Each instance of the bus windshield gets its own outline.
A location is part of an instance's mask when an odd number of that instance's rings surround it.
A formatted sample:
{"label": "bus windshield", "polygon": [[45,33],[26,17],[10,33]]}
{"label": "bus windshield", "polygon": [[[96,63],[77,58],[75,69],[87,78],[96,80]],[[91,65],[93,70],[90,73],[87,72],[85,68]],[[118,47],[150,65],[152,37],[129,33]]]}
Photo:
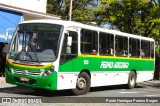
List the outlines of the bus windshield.
{"label": "bus windshield", "polygon": [[8,58],[11,58],[15,60],[24,61],[41,62],[46,62],[53,61],[56,59],[57,55],[58,42],[59,40],[62,28],[62,26],[53,24],[42,24],[38,23],[33,24],[33,23],[31,24],[20,24],[17,29],[17,30],[14,35],[14,37],[11,43],[9,54]]}

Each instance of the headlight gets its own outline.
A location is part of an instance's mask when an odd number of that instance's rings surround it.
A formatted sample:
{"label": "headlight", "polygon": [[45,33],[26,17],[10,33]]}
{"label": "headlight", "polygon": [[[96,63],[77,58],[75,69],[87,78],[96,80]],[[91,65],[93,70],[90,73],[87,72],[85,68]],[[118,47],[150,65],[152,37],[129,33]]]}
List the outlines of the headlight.
{"label": "headlight", "polygon": [[54,70],[55,72],[54,67],[51,67],[50,69],[43,72],[42,76],[47,76],[54,72]]}

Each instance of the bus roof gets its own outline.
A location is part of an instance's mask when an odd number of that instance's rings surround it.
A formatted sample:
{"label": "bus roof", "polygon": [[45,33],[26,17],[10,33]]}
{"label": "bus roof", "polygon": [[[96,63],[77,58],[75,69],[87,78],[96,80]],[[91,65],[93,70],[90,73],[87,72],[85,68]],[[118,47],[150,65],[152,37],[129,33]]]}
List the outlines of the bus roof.
{"label": "bus roof", "polygon": [[128,37],[136,38],[146,40],[154,41],[154,39],[152,38],[145,37],[138,35],[131,34],[122,32],[117,30],[113,30],[104,28],[96,27],[98,26],[93,26],[85,24],[84,24],[77,22],[72,21],[58,20],[44,19],[40,19],[42,20],[31,20],[22,22],[19,24],[28,23],[44,23],[53,24],[57,24],[61,25],[65,27],[71,27],[82,28],[87,29],[94,30],[102,32],[104,32],[116,35],[120,35]]}

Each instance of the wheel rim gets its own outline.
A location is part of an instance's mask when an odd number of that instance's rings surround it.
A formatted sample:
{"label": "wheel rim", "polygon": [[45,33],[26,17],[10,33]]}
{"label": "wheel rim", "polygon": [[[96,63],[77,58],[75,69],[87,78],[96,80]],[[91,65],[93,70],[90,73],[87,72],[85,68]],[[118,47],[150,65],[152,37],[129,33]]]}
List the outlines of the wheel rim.
{"label": "wheel rim", "polygon": [[135,78],[133,74],[130,79],[130,84],[133,86],[135,83]]}
{"label": "wheel rim", "polygon": [[78,89],[82,90],[83,89],[86,87],[86,82],[85,78],[81,77],[80,76],[77,80],[77,85]]}

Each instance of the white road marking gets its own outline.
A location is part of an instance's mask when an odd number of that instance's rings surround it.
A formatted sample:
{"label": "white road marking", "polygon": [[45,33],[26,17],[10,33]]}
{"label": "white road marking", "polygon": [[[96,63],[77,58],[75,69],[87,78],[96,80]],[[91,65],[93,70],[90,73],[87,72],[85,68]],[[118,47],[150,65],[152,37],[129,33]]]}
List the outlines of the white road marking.
{"label": "white road marking", "polygon": [[138,92],[119,92],[117,93],[125,94],[130,93],[128,94],[133,93],[140,93]]}
{"label": "white road marking", "polygon": [[158,95],[156,95],[143,95],[149,97],[154,97]]}
{"label": "white road marking", "polygon": [[157,95],[145,95],[143,96],[152,97],[159,97],[160,95],[160,94],[155,94]]}

